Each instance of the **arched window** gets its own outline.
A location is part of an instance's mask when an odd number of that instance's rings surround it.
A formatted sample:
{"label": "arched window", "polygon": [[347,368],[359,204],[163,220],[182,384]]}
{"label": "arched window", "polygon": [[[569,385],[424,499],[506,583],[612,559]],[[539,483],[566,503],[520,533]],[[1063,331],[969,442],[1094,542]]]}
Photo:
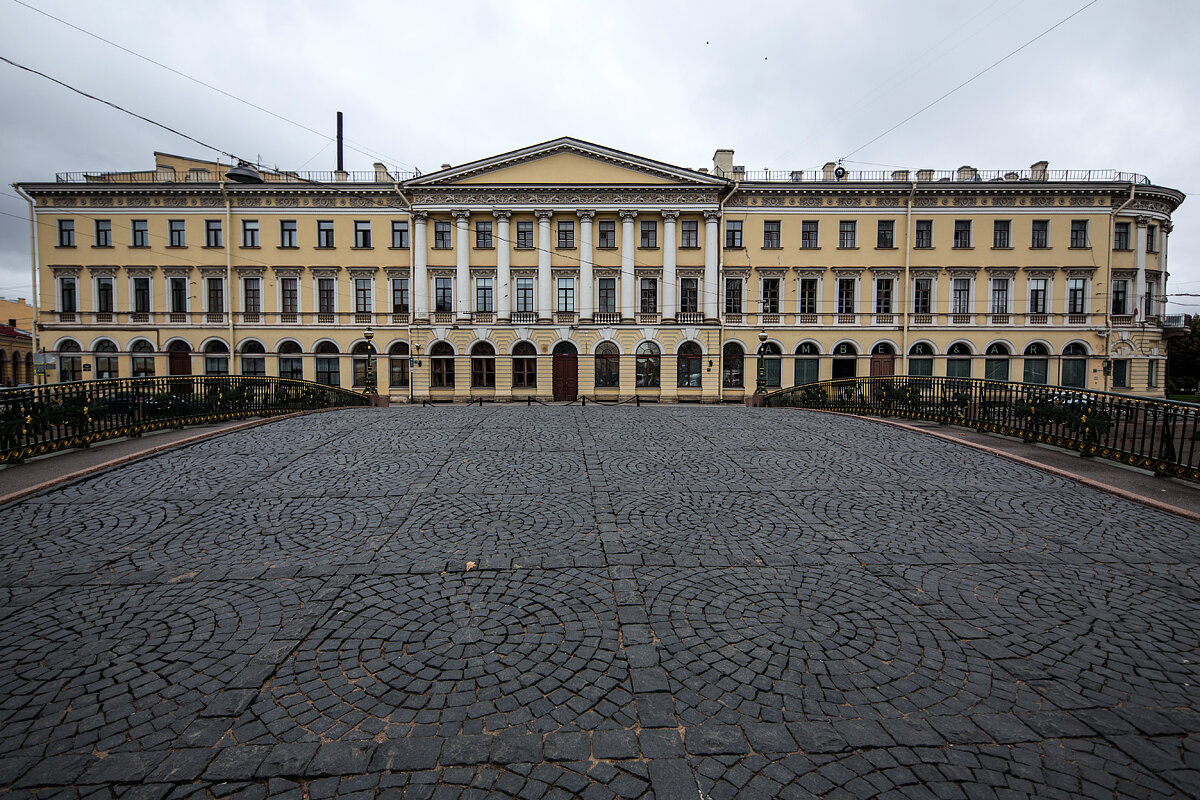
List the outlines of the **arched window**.
{"label": "arched window", "polygon": [[495,348],[489,342],[478,342],[471,349],[471,388],[495,388]]}
{"label": "arched window", "polygon": [[811,342],[804,342],[798,346],[795,353],[794,380],[794,385],[802,385],[819,381],[819,351],[817,345]]}
{"label": "arched window", "polygon": [[636,388],[655,388],[660,386],[660,363],[661,359],[659,346],[653,342],[644,342],[638,345],[636,352]]}
{"label": "arched window", "polygon": [[114,379],[119,377],[119,370],[117,353],[118,349],[115,343],[107,339],[100,339],[93,347],[95,366],[95,379]]}
{"label": "arched window", "polygon": [[871,353],[874,355],[894,355],[895,351],[891,344],[886,342],[882,342],[875,345],[872,349]]}
{"label": "arched window", "polygon": [[131,358],[132,376],[136,378],[145,377],[153,377],[155,373],[154,360],[154,347],[148,340],[140,339],[133,343],[131,350]]}
{"label": "arched window", "polygon": [[537,387],[537,352],[535,346],[526,340],[516,344],[512,350],[513,366],[512,387],[517,388],[532,389]]}
{"label": "arched window", "polygon": [[393,387],[409,387],[409,366],[410,352],[408,342],[396,342],[389,348],[389,384]]}
{"label": "arched window", "polygon": [[947,378],[971,378],[971,351],[968,345],[962,342],[951,345],[947,353]]}
{"label": "arched window", "polygon": [[14,351],[11,358],[12,372],[12,385],[18,385],[23,382],[32,382],[32,373],[29,369],[22,373],[21,353]]}
{"label": "arched window", "polygon": [[1065,387],[1085,388],[1087,383],[1087,351],[1081,343],[1070,343],[1063,350],[1061,365],[1061,385]]}
{"label": "arched window", "polygon": [[985,350],[985,379],[996,381],[1009,381],[1009,363],[1010,352],[1007,346],[1001,343],[993,343]]}
{"label": "arched window", "polygon": [[77,381],[81,379],[82,371],[81,346],[73,340],[68,339],[60,343],[58,348],[59,356],[59,382]]}
{"label": "arched window", "polygon": [[329,341],[318,344],[315,349],[316,361],[316,382],[324,385],[335,386],[340,386],[339,351],[337,345]]}
{"label": "arched window", "polygon": [[698,343],[688,341],[680,345],[677,354],[677,386],[687,388],[701,388],[702,372],[702,352]]}
{"label": "arched window", "polygon": [[770,342],[762,344],[758,351],[760,358],[760,369],[767,388],[781,388],[781,377],[782,351],[779,346]]}
{"label": "arched window", "polygon": [[854,344],[849,342],[841,342],[833,348],[832,377],[835,380],[854,378],[857,374],[857,363],[858,351]]}
{"label": "arched window", "polygon": [[[7,374],[9,363],[9,354],[0,349],[0,384],[7,386],[15,385],[15,379],[9,379]],[[14,360],[14,372],[16,365]]]}
{"label": "arched window", "polygon": [[366,385],[369,360],[370,355],[373,351],[372,346],[368,343],[363,341],[358,343],[353,347],[351,352],[352,358],[352,385],[355,387],[363,387]]}
{"label": "arched window", "polygon": [[278,347],[279,357],[278,356],[279,377],[288,379],[303,380],[302,348],[297,342],[288,340],[281,343]]}
{"label": "arched window", "polygon": [[609,340],[597,345],[595,353],[595,385],[599,388],[615,388],[619,386],[619,372],[620,352],[618,346]]}
{"label": "arched window", "polygon": [[205,375],[214,376],[229,374],[229,348],[223,341],[213,341],[206,345],[204,350],[205,370]]}
{"label": "arched window", "polygon": [[243,343],[241,349],[241,374],[248,376],[266,376],[266,370],[265,347],[258,341],[251,340]]}
{"label": "arched window", "polygon": [[928,343],[916,343],[909,350],[908,370],[910,376],[921,377],[929,377],[933,375],[933,349]]}
{"label": "arched window", "polygon": [[1035,342],[1027,346],[1024,352],[1023,382],[1033,384],[1046,385],[1048,381],[1048,372],[1049,350],[1045,345]]}
{"label": "arched window", "polygon": [[430,388],[453,388],[455,384],[454,353],[450,344],[446,342],[438,342],[430,349]]}
{"label": "arched window", "polygon": [[744,388],[745,353],[743,347],[738,342],[729,342],[724,345],[723,350],[722,379],[724,388]]}

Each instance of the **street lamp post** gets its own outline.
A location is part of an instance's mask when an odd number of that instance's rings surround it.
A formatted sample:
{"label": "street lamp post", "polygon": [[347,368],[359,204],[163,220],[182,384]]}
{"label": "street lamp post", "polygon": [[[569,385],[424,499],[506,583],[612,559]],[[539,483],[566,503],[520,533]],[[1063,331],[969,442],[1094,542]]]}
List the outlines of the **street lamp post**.
{"label": "street lamp post", "polygon": [[376,360],[375,355],[375,349],[372,341],[374,337],[374,331],[368,326],[363,334],[367,347],[367,355],[366,370],[364,380],[364,394],[373,395],[377,394]]}
{"label": "street lamp post", "polygon": [[760,331],[758,337],[760,345],[757,351],[757,377],[756,394],[761,395],[765,393],[766,389],[766,367],[765,363],[764,352],[768,336],[765,331]]}

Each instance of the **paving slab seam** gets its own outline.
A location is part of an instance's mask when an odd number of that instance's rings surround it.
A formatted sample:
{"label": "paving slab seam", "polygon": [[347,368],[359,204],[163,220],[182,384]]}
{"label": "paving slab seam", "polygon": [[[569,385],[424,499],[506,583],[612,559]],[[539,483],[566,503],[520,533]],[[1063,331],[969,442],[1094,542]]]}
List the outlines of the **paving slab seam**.
{"label": "paving slab seam", "polygon": [[155,446],[146,450],[130,454],[36,484],[6,495],[0,495],[0,508],[12,503],[60,486],[68,484],[86,477],[118,467],[174,449],[185,447],[203,440],[264,425],[268,423],[330,410],[329,408],[294,412],[288,414],[252,420],[218,430],[205,432],[176,441]]}
{"label": "paving slab seam", "polygon": [[1060,468],[1010,453],[1004,450],[969,441],[888,418],[881,418],[817,409],[802,409],[830,415],[863,420],[907,430],[958,444],[1028,466],[1137,503],[1193,520],[1200,521],[1200,514],[1187,509],[1131,492],[1101,481],[1094,480]]}

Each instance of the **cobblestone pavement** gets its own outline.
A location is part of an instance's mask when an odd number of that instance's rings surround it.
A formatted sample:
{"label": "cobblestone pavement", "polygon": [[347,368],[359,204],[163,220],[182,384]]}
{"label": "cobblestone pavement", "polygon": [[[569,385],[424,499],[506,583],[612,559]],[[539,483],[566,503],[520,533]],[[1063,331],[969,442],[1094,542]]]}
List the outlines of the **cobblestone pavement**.
{"label": "cobblestone pavement", "polygon": [[355,410],[307,416],[233,433],[122,467],[5,508],[0,567],[0,785],[14,798],[576,797],[726,798],[731,797],[1197,797],[1200,782],[1200,525],[931,437],[846,418],[792,411],[715,407],[496,406]]}

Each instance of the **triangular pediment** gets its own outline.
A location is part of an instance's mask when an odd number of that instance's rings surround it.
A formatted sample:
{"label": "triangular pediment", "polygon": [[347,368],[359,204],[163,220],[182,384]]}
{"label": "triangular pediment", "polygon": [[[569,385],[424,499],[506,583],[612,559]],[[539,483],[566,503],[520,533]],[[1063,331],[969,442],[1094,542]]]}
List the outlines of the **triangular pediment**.
{"label": "triangular pediment", "polygon": [[487,185],[523,185],[538,186],[571,185],[621,186],[626,185],[715,187],[727,184],[723,179],[567,137],[439,171],[409,181],[407,185],[417,187]]}

